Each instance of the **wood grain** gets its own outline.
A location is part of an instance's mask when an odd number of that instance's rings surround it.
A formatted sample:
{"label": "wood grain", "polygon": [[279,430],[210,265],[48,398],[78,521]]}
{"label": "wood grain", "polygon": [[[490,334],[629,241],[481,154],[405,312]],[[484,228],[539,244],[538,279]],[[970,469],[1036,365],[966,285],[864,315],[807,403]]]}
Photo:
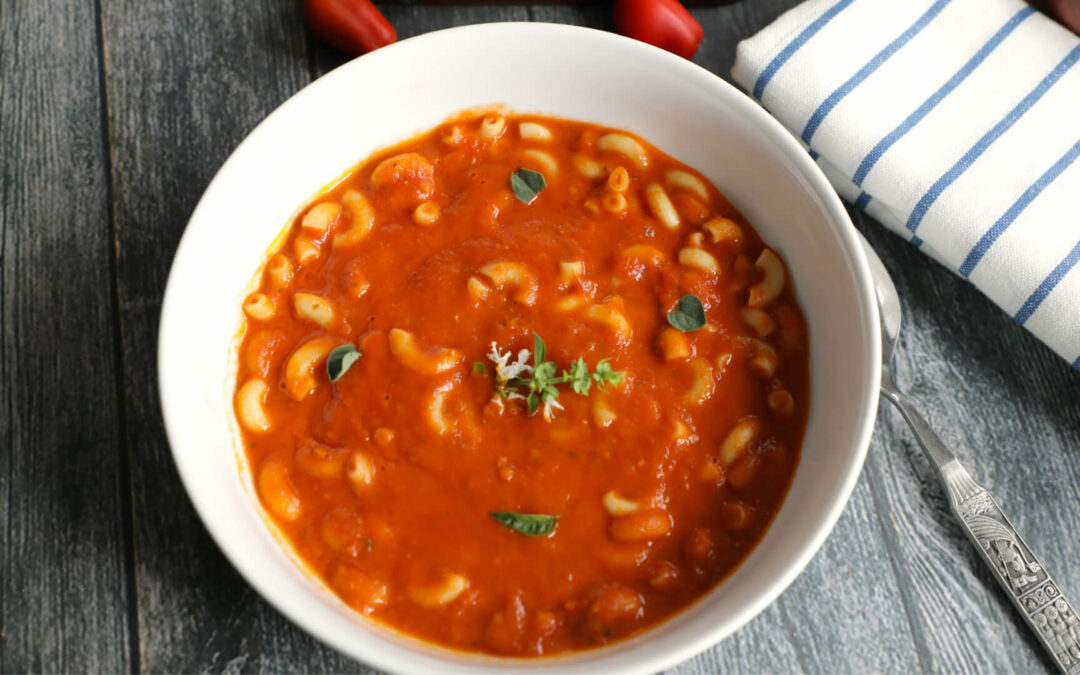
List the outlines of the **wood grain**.
{"label": "wood grain", "polygon": [[[369,670],[317,643],[268,606],[228,565],[199,523],[175,474],[162,428],[156,393],[156,327],[168,266],[189,214],[216,169],[251,128],[292,93],[346,59],[314,40],[303,27],[298,0],[259,0],[234,4],[197,0],[161,4],[100,0],[62,0],[52,3],[0,3],[0,398],[0,671],[93,671],[364,672]],[[900,417],[882,408],[865,470],[837,527],[810,565],[776,603],[723,643],[672,670],[679,673],[1048,672],[1051,666],[948,514],[943,493]],[[1079,599],[1080,441],[1080,376],[970,286],[857,212],[852,217],[882,256],[902,295],[906,320],[896,376],[965,464],[990,488],[1067,594]],[[611,29],[609,5],[424,5],[404,3],[381,5],[402,38],[460,24],[504,20],[552,21]],[[707,35],[694,61],[728,80],[737,41],[758,31],[798,0],[747,0],[731,5],[692,8]]]}
{"label": "wood grain", "polygon": [[0,491],[0,672],[122,670],[129,669],[125,526],[127,520],[117,384],[105,160],[94,6],[77,0],[59,0],[53,3],[0,3],[0,167],[2,174],[0,229]]}

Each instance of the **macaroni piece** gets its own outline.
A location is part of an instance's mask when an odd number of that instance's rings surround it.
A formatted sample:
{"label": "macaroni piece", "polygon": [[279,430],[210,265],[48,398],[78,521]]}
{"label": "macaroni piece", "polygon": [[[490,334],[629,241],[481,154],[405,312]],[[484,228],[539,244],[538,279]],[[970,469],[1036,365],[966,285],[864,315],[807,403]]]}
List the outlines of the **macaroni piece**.
{"label": "macaroni piece", "polygon": [[265,433],[271,429],[271,423],[264,405],[265,397],[269,386],[261,379],[256,378],[248,381],[236,392],[238,416],[245,427],[250,431],[257,433]]}
{"label": "macaroni piece", "polygon": [[331,327],[336,317],[336,313],[330,303],[322,297],[312,293],[298,292],[293,295],[294,309],[299,317],[327,328]]}
{"label": "macaroni piece", "polygon": [[607,151],[619,153],[630,159],[640,168],[646,167],[649,162],[648,155],[641,144],[630,136],[619,133],[610,133],[600,137],[597,141],[597,147],[603,151]]}
{"label": "macaroni piece", "polygon": [[707,203],[709,200],[709,193],[703,181],[696,176],[688,172],[679,170],[667,171],[665,175],[667,182],[674,187],[688,190],[693,193],[702,201]]}
{"label": "macaroni piece", "polygon": [[333,240],[333,246],[338,247],[354,246],[366,238],[374,226],[374,212],[367,198],[358,192],[350,190],[343,195],[342,202],[349,210],[351,214],[351,222],[348,230],[336,234]]}
{"label": "macaroni piece", "polygon": [[716,217],[709,220],[702,225],[703,230],[709,234],[711,239],[712,243],[728,242],[737,246],[742,242],[742,232],[740,227],[735,222],[728,218],[720,217]]}
{"label": "macaroni piece", "polygon": [[261,321],[266,321],[273,317],[276,311],[274,303],[270,297],[263,293],[254,293],[249,295],[243,306],[244,311],[250,318]]}
{"label": "macaroni piece", "polygon": [[678,256],[679,263],[685,266],[696,269],[711,275],[718,275],[720,270],[719,263],[713,255],[700,248],[687,247],[680,250]]}
{"label": "macaroni piece", "polygon": [[784,269],[783,263],[777,255],[770,249],[764,249],[757,260],[756,265],[763,275],[761,282],[750,289],[748,305],[755,308],[763,307],[777,298],[783,290],[786,275]]}
{"label": "macaroni piece", "polygon": [[527,140],[549,141],[554,138],[552,132],[544,125],[534,122],[521,122],[519,125],[519,133],[522,139]]}
{"label": "macaroni piece", "polygon": [[576,154],[572,156],[572,161],[576,169],[585,177],[595,179],[604,176],[604,166],[598,161],[591,159],[580,154]]}
{"label": "macaroni piece", "polygon": [[494,114],[483,118],[481,121],[479,134],[480,138],[489,139],[499,138],[505,132],[506,126],[506,119],[503,115]]}
{"label": "macaroni piece", "polygon": [[640,506],[637,502],[623,498],[615,490],[610,490],[602,496],[602,502],[604,507],[611,516],[621,516],[630,514],[639,510]]}
{"label": "macaroni piece", "polygon": [[538,281],[535,274],[525,264],[508,262],[496,262],[480,267],[480,273],[489,278],[496,288],[513,290],[511,297],[516,301],[528,306],[535,304],[538,288]]}
{"label": "macaroni piece", "polygon": [[272,288],[279,289],[287,286],[292,279],[294,270],[293,265],[289,259],[283,255],[279,254],[271,258],[266,267],[266,275]]}
{"label": "macaroni piece", "polygon": [[427,349],[420,346],[413,333],[396,328],[390,331],[388,336],[390,350],[399,362],[417,373],[428,375],[435,375],[443,373],[456,366],[463,361],[464,357],[462,353],[454,349],[449,348]]}
{"label": "macaroni piece", "polygon": [[677,229],[681,222],[680,217],[669,197],[662,187],[656,183],[652,183],[645,188],[644,193],[645,200],[648,205],[651,212],[663,225],[669,229]]}
{"label": "macaroni piece", "polygon": [[284,375],[286,388],[290,396],[295,400],[300,401],[315,392],[316,387],[315,370],[338,343],[335,339],[328,337],[316,337],[302,344],[292,353],[285,366]]}
{"label": "macaroni piece", "polygon": [[554,176],[558,174],[558,163],[550,153],[541,150],[533,149],[528,149],[521,152],[522,157],[530,160],[533,165],[548,176]]}
{"label": "macaroni piece", "polygon": [[321,202],[310,209],[301,220],[301,227],[319,233],[325,232],[336,223],[341,212],[341,206],[336,202]]}

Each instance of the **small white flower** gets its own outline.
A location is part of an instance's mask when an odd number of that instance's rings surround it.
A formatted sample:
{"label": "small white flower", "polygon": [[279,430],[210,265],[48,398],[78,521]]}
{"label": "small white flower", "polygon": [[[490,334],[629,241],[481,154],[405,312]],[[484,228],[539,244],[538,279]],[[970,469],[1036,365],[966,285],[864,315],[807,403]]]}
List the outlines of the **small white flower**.
{"label": "small white flower", "polygon": [[545,421],[550,422],[553,420],[555,412],[554,411],[555,409],[564,410],[564,407],[555,398],[549,398],[544,402],[543,415]]}

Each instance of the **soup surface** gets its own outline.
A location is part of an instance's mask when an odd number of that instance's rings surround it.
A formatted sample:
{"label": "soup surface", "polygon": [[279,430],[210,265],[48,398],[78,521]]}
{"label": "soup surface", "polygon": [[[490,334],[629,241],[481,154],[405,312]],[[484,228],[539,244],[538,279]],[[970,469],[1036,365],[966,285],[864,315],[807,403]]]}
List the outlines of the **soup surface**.
{"label": "soup surface", "polygon": [[580,650],[621,639],[661,621],[707,593],[742,561],[765,532],[793,478],[807,415],[809,390],[806,328],[783,263],[706,179],[631,134],[574,121],[490,112],[463,116],[366,160],[318,198],[293,221],[244,304],[246,324],[239,350],[236,411],[259,497],[300,557],[351,607],[407,634],[457,649],[523,656]]}

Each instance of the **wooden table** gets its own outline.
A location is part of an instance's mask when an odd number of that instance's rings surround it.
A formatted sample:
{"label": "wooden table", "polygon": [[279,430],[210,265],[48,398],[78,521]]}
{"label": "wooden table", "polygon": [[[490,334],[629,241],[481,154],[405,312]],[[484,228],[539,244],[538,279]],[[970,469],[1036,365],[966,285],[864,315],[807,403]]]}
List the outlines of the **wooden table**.
{"label": "wooden table", "polygon": [[[366,668],[333,652],[290,624],[244,583],[211,542],[180,486],[164,436],[156,389],[156,328],[169,264],[190,212],[215,171],[246,133],[287,97],[344,60],[314,41],[304,28],[298,0],[250,1],[19,0],[0,2],[0,271],[0,671],[360,671]],[[898,415],[883,407],[865,470],[843,517],[822,550],[781,599],[727,641],[676,669],[682,672],[1046,671],[1049,665],[948,514],[943,493]],[[965,283],[856,212],[854,221],[881,253],[903,296],[907,319],[897,378],[917,399],[944,437],[987,484],[1075,602],[1080,592],[1080,375]],[[439,28],[492,20],[569,22],[609,28],[608,6],[425,6],[402,4],[383,8],[403,38]],[[694,9],[708,36],[695,60],[726,79],[738,40],[756,32],[796,0],[747,0],[735,5]]]}

